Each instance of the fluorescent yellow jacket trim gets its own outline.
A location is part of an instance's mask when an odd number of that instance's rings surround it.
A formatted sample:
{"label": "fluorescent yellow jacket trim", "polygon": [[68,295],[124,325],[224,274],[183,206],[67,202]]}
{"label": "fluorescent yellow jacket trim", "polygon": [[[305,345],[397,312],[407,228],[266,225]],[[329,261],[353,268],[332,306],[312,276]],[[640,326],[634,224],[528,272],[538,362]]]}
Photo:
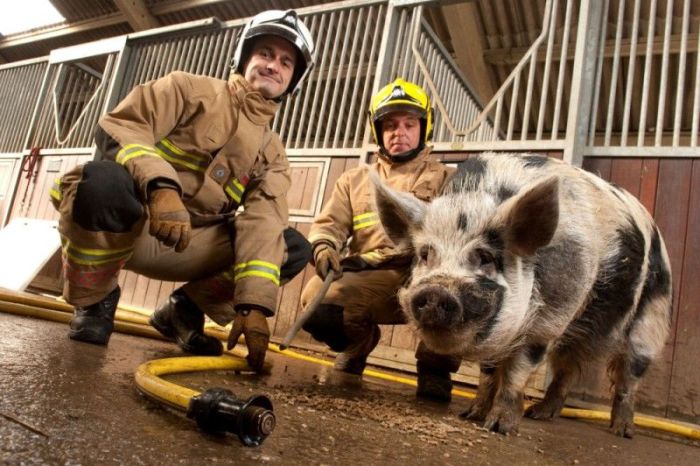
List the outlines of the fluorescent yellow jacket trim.
{"label": "fluorescent yellow jacket trim", "polygon": [[206,171],[208,163],[207,157],[190,154],[180,149],[166,138],[164,138],[156,144],[156,150],[158,155],[162,158],[174,164],[179,165],[194,171],[201,172]]}
{"label": "fluorescent yellow jacket trim", "polygon": [[153,146],[149,146],[138,144],[127,144],[119,151],[116,157],[116,162],[123,165],[130,160],[137,157],[144,156],[149,156],[158,157],[158,154]]}
{"label": "fluorescent yellow jacket trim", "polygon": [[225,191],[231,199],[232,199],[238,204],[240,204],[242,198],[246,188],[238,179],[234,178],[227,183],[225,187]]}
{"label": "fluorescent yellow jacket trim", "polygon": [[61,179],[57,177],[54,181],[53,186],[49,189],[49,194],[51,197],[59,202],[62,200],[61,185]]}
{"label": "fluorescent yellow jacket trim", "polygon": [[94,266],[112,262],[117,262],[128,259],[131,255],[133,251],[133,247],[118,249],[85,249],[74,246],[71,242],[66,240],[62,249],[64,254],[73,262],[83,265],[92,265]]}
{"label": "fluorescent yellow jacket trim", "polygon": [[243,263],[237,264],[233,267],[234,277],[234,282],[246,277],[253,276],[267,279],[279,286],[280,282],[280,271],[279,267],[271,263],[259,260],[254,260]]}
{"label": "fluorescent yellow jacket trim", "polygon": [[368,212],[353,217],[353,230],[355,231],[371,226],[375,225],[379,223],[379,218],[377,212]]}

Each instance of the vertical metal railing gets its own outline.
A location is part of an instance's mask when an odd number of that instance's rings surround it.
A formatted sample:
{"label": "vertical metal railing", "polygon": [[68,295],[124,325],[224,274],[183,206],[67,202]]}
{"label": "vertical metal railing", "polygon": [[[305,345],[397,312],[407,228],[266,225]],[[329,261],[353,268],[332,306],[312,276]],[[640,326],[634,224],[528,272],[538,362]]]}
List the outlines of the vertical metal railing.
{"label": "vertical metal railing", "polygon": [[693,0],[637,0],[633,2],[617,0],[602,0],[604,4],[604,26],[614,31],[603,36],[607,41],[599,49],[596,83],[593,109],[585,153],[592,156],[700,156],[698,145],[698,129],[700,118],[700,37],[692,14]]}
{"label": "vertical metal railing", "polygon": [[24,147],[27,134],[32,124],[34,110],[40,94],[48,63],[46,58],[26,62],[0,66],[0,114],[0,153],[21,153]]}

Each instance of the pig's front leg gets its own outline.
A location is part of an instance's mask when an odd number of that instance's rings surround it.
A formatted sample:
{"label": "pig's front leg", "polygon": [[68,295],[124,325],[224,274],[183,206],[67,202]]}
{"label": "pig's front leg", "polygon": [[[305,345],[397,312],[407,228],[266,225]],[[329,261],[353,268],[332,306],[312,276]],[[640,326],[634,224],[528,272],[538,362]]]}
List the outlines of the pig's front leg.
{"label": "pig's front leg", "polygon": [[476,397],[472,400],[468,409],[460,414],[460,418],[475,421],[484,421],[492,406],[497,387],[496,366],[488,364],[481,363],[480,368],[479,383]]}
{"label": "pig's front leg", "polygon": [[502,364],[499,368],[498,378],[499,382],[492,406],[484,421],[483,427],[489,430],[503,434],[517,432],[519,424],[523,414],[523,393],[525,385],[531,374],[537,366],[540,361],[533,361],[527,348],[523,348]]}

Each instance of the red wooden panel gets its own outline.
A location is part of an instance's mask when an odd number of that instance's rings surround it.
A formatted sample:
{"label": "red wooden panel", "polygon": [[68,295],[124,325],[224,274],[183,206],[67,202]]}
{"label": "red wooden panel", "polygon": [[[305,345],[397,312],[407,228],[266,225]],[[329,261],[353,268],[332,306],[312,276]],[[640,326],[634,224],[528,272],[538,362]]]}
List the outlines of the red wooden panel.
{"label": "red wooden panel", "polygon": [[584,159],[582,166],[582,168],[596,175],[605,180],[610,180],[612,164],[612,160],[608,158],[589,157]]}
{"label": "red wooden panel", "polygon": [[658,172],[659,166],[659,159],[644,159],[643,164],[640,187],[640,193],[639,198],[642,203],[653,217],[655,210],[655,201],[657,193]]}
{"label": "red wooden panel", "polygon": [[684,159],[662,159],[659,164],[659,176],[657,196],[655,207],[655,218],[666,243],[672,267],[674,295],[673,324],[671,334],[662,354],[654,366],[648,373],[643,382],[640,392],[640,402],[657,406],[663,406],[671,403],[675,406],[678,400],[669,400],[670,391],[668,387],[671,379],[672,365],[676,365],[675,352],[683,350],[676,347],[676,329],[678,321],[678,300],[680,284],[683,280],[682,270],[683,270],[691,177],[693,161]]}
{"label": "red wooden panel", "polygon": [[[675,320],[676,324],[674,354],[671,378],[671,388],[668,406],[669,416],[683,418],[696,423],[700,421],[700,374],[698,360],[700,352],[700,289],[697,285],[698,275],[700,275],[700,160],[694,160],[692,166],[692,177],[688,202],[688,218],[682,275],[676,277],[675,281],[679,290],[678,297],[678,307]],[[681,209],[676,215],[683,215]]]}
{"label": "red wooden panel", "polygon": [[637,198],[639,198],[643,159],[627,158],[612,160],[611,175],[610,181],[628,191]]}

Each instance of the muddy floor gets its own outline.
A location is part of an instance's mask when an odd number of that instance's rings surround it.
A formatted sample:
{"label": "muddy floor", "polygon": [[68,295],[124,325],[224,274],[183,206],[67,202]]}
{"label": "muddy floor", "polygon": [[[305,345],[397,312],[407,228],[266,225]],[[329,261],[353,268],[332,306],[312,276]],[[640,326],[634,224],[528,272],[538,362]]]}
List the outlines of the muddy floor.
{"label": "muddy floor", "polygon": [[495,435],[457,417],[470,400],[456,396],[448,406],[416,400],[412,386],[368,378],[362,379],[333,372],[329,367],[271,353],[268,357],[274,364],[270,375],[258,376],[222,371],[169,376],[168,380],[198,390],[214,387],[226,387],[242,399],[262,393],[272,400],[277,421],[275,430],[260,447],[243,447],[234,434],[220,436],[205,434],[181,412],[163,407],[138,392],[132,376],[136,366],[148,360],[182,355],[172,343],[115,333],[107,349],[68,340],[64,324],[0,313],[0,463],[4,465],[161,465],[242,464],[319,465],[411,465],[415,464],[540,465],[700,465],[700,443],[650,431],[639,431],[632,441],[612,436],[604,424],[567,419],[545,422],[523,420],[519,434],[507,436]]}

